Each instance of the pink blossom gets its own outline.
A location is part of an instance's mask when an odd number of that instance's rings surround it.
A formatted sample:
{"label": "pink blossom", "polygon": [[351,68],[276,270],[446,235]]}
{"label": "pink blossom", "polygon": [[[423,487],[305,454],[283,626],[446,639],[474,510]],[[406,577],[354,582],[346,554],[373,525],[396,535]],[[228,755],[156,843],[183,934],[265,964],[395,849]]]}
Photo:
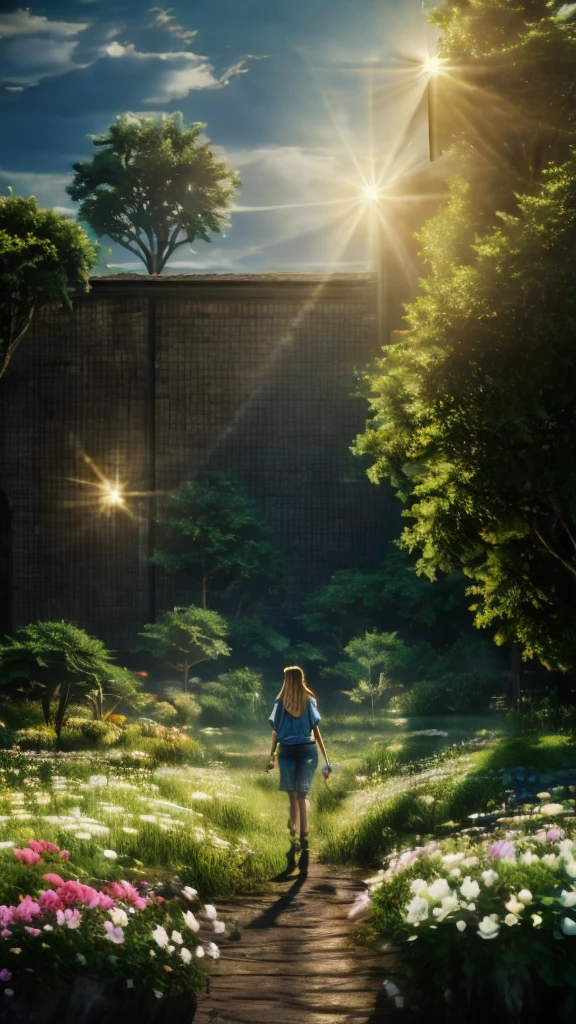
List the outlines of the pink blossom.
{"label": "pink blossom", "polygon": [[66,861],[69,859],[70,855],[69,851],[68,851],[64,849],[59,851],[59,855],[62,859]]}
{"label": "pink blossom", "polygon": [[20,862],[29,866],[34,866],[40,859],[40,855],[35,851],[28,849],[20,849],[14,848],[13,851],[15,855]]}
{"label": "pink blossom", "polygon": [[58,874],[52,873],[47,873],[42,876],[43,880],[47,882],[53,886],[60,886],[64,885],[64,880]]}
{"label": "pink blossom", "polygon": [[12,977],[12,975],[10,971],[6,969],[2,969],[0,972],[0,982],[4,983],[10,981]]}
{"label": "pink blossom", "polygon": [[75,881],[67,881],[60,886],[57,891],[58,896],[64,905],[71,906],[78,903],[91,908],[98,906],[100,902],[100,895],[94,888]]}
{"label": "pink blossom", "polygon": [[48,889],[43,892],[39,898],[39,903],[43,911],[55,911],[64,909],[64,905],[59,896],[54,890]]}
{"label": "pink blossom", "polygon": [[138,909],[145,909],[147,905],[147,900],[139,895],[135,887],[129,882],[123,880],[120,882],[113,882],[108,887],[109,893],[117,899],[122,900],[131,904]]}
{"label": "pink blossom", "polygon": [[14,923],[14,918],[15,906],[10,906],[2,905],[0,908],[0,925],[4,928]]}
{"label": "pink blossom", "polygon": [[2,938],[6,938],[10,937],[12,934],[11,930],[6,929],[2,929],[2,931],[0,931],[0,935]]}
{"label": "pink blossom", "polygon": [[61,851],[58,846],[46,840],[30,840],[28,845],[31,849],[39,854],[46,853],[53,853],[57,854]]}
{"label": "pink blossom", "polygon": [[99,904],[103,909],[108,910],[114,908],[115,902],[113,898],[105,893],[101,892],[99,894]]}
{"label": "pink blossom", "polygon": [[115,925],[110,921],[104,921],[104,927],[106,931],[106,937],[115,944],[123,944],[125,940],[123,928]]}
{"label": "pink blossom", "polygon": [[24,930],[34,937],[41,935],[41,930],[39,929],[28,926],[24,926]]}
{"label": "pink blossom", "polygon": [[562,840],[566,834],[562,829],[552,828],[546,832],[545,837],[547,842],[554,842]]}
{"label": "pink blossom", "polygon": [[14,921],[19,921],[30,922],[34,917],[41,916],[42,910],[39,904],[28,895],[26,895],[21,901],[19,905],[14,908]]}
{"label": "pink blossom", "polygon": [[515,846],[514,842],[507,840],[499,840],[490,846],[489,851],[490,855],[495,859],[500,860],[515,860]]}
{"label": "pink blossom", "polygon": [[78,910],[68,908],[64,911],[60,910],[56,911],[57,924],[61,926],[65,925],[69,928],[74,929],[80,926],[81,916]]}

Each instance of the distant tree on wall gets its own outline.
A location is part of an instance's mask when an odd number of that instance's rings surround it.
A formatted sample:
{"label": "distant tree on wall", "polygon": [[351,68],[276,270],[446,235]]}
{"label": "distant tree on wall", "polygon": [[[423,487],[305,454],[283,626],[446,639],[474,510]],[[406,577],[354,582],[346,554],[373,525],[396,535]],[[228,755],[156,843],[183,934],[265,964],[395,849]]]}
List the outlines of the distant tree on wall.
{"label": "distant tree on wall", "polygon": [[87,291],[90,272],[97,262],[97,252],[82,228],[69,219],[51,210],[41,210],[35,197],[25,198],[11,195],[0,197],[0,378],[4,375],[15,352],[30,326],[35,311],[45,305],[53,303],[71,309],[71,296],[74,291]]}
{"label": "distant tree on wall", "polygon": [[284,561],[271,541],[271,532],[254,503],[236,482],[219,473],[209,473],[202,480],[185,483],[167,497],[158,525],[158,547],[153,560],[164,567],[168,573],[183,573],[193,579],[202,595],[202,606],[207,609],[210,594],[236,596],[238,614],[259,588],[278,582],[283,575]]}
{"label": "distant tree on wall", "polygon": [[89,224],[99,237],[107,236],[143,261],[149,274],[159,274],[175,251],[182,246],[189,245],[197,238],[210,243],[212,234],[220,232],[226,223],[226,211],[240,182],[239,175],[223,161],[216,159],[208,143],[201,141],[202,124],[184,125],[181,113],[176,113],[159,120],[127,114],[118,117],[105,133],[92,139],[98,151],[91,161],[74,164],[75,177],[67,190],[73,200],[80,202],[79,218]]}

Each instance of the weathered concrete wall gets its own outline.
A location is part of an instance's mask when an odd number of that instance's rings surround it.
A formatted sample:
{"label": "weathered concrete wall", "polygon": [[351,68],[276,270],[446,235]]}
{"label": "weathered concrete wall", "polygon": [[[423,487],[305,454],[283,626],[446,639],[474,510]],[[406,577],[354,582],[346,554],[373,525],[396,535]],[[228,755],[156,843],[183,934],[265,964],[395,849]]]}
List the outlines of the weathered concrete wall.
{"label": "weathered concrete wall", "polygon": [[[352,397],[354,367],[362,367],[377,353],[373,280],[367,275],[320,278],[296,275],[244,278],[94,279],[91,295],[78,300],[73,315],[49,310],[39,315],[0,390],[2,425],[0,484],[11,504],[13,537],[13,610],[15,627],[37,618],[69,618],[121,649],[132,644],[135,633],[150,616],[149,499],[135,495],[126,501],[132,516],[119,512],[109,518],[98,512],[97,474],[78,454],[81,448],[108,479],[118,479],[128,492],[167,491],[208,467],[225,471],[242,481],[267,514],[290,561],[294,595],[309,591],[337,568],[374,562],[398,522],[398,508],[388,492],[365,481],[348,448],[364,421],[365,403]],[[177,583],[158,574],[154,604],[161,609],[191,597]]]}

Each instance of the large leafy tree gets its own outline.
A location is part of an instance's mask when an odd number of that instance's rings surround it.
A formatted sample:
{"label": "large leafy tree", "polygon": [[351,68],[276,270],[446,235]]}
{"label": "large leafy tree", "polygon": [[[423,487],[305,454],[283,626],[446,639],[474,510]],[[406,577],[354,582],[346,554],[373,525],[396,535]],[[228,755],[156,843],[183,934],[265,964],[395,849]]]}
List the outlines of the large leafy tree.
{"label": "large leafy tree", "polygon": [[93,141],[98,150],[92,160],[74,164],[75,177],[67,190],[73,199],[80,202],[79,218],[91,226],[99,237],[107,236],[143,261],[149,274],[159,274],[175,251],[199,238],[207,242],[226,225],[226,211],[240,182],[239,175],[215,157],[208,143],[201,140],[203,124],[184,125],[181,115],[177,113],[158,120],[126,114],[118,117],[105,134],[96,136]]}
{"label": "large leafy tree", "polygon": [[254,600],[260,591],[279,581],[283,575],[284,561],[271,541],[271,532],[254,503],[236,482],[219,473],[208,473],[203,479],[184,483],[166,498],[158,526],[158,547],[153,560],[171,573],[183,573],[193,579],[202,595],[202,607],[207,608],[210,593],[229,596],[235,594],[238,599],[237,612]]}
{"label": "large leafy tree", "polygon": [[475,214],[470,225],[473,237],[476,217],[493,224],[495,211],[515,212],[515,195],[537,187],[549,162],[564,162],[576,138],[576,22],[574,7],[559,0],[444,0],[431,15],[441,30],[440,53],[444,61],[436,86],[438,97],[436,116],[441,146],[445,150],[457,143],[461,152],[474,155],[473,165],[467,168],[475,200]]}
{"label": "large leafy tree", "polygon": [[97,252],[82,228],[69,219],[51,210],[41,210],[35,197],[25,198],[11,195],[0,197],[0,378],[4,375],[13,356],[29,328],[35,312],[43,306],[52,303],[71,309],[71,297],[74,292],[87,292],[89,273],[97,261]]}
{"label": "large leafy tree", "polygon": [[563,165],[549,170],[538,193],[518,197],[518,216],[501,215],[500,224],[471,244],[465,242],[472,203],[466,182],[454,183],[450,204],[423,231],[424,255],[431,270],[407,316],[408,328],[385,353],[372,384],[371,419],[357,449],[373,456],[372,479],[391,478],[407,506],[405,514],[413,521],[403,532],[402,544],[421,553],[419,568],[430,576],[460,567],[471,580],[477,626],[497,626],[496,641],[519,640],[525,656],[534,656],[550,667],[564,668],[576,664],[576,474],[576,401],[574,387],[576,364],[576,157],[576,153]]}
{"label": "large leafy tree", "polygon": [[230,655],[230,649],[226,641],[228,633],[227,623],[223,616],[214,611],[208,610],[192,605],[186,608],[177,608],[160,616],[157,622],[145,625],[140,635],[145,639],[138,649],[146,650],[173,669],[182,673],[184,693],[188,691],[188,684],[191,671],[196,665]]}
{"label": "large leafy tree", "polygon": [[[125,675],[112,664],[112,655],[101,641],[68,622],[39,621],[23,627],[0,650],[0,691],[16,699],[23,697],[40,700],[46,724],[53,724],[59,736],[68,707],[85,699],[93,706],[92,696],[96,691],[120,697],[129,697]],[[132,678],[130,688],[130,698],[136,694],[137,682]]]}

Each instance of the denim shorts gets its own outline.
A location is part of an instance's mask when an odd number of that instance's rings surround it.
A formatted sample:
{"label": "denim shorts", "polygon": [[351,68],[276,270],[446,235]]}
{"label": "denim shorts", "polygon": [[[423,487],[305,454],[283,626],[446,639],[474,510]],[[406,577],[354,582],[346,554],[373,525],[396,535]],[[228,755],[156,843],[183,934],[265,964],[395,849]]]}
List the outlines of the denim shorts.
{"label": "denim shorts", "polygon": [[308,793],[312,783],[314,774],[318,765],[318,752],[315,742],[307,743],[281,744],[278,758],[280,773],[279,791]]}

